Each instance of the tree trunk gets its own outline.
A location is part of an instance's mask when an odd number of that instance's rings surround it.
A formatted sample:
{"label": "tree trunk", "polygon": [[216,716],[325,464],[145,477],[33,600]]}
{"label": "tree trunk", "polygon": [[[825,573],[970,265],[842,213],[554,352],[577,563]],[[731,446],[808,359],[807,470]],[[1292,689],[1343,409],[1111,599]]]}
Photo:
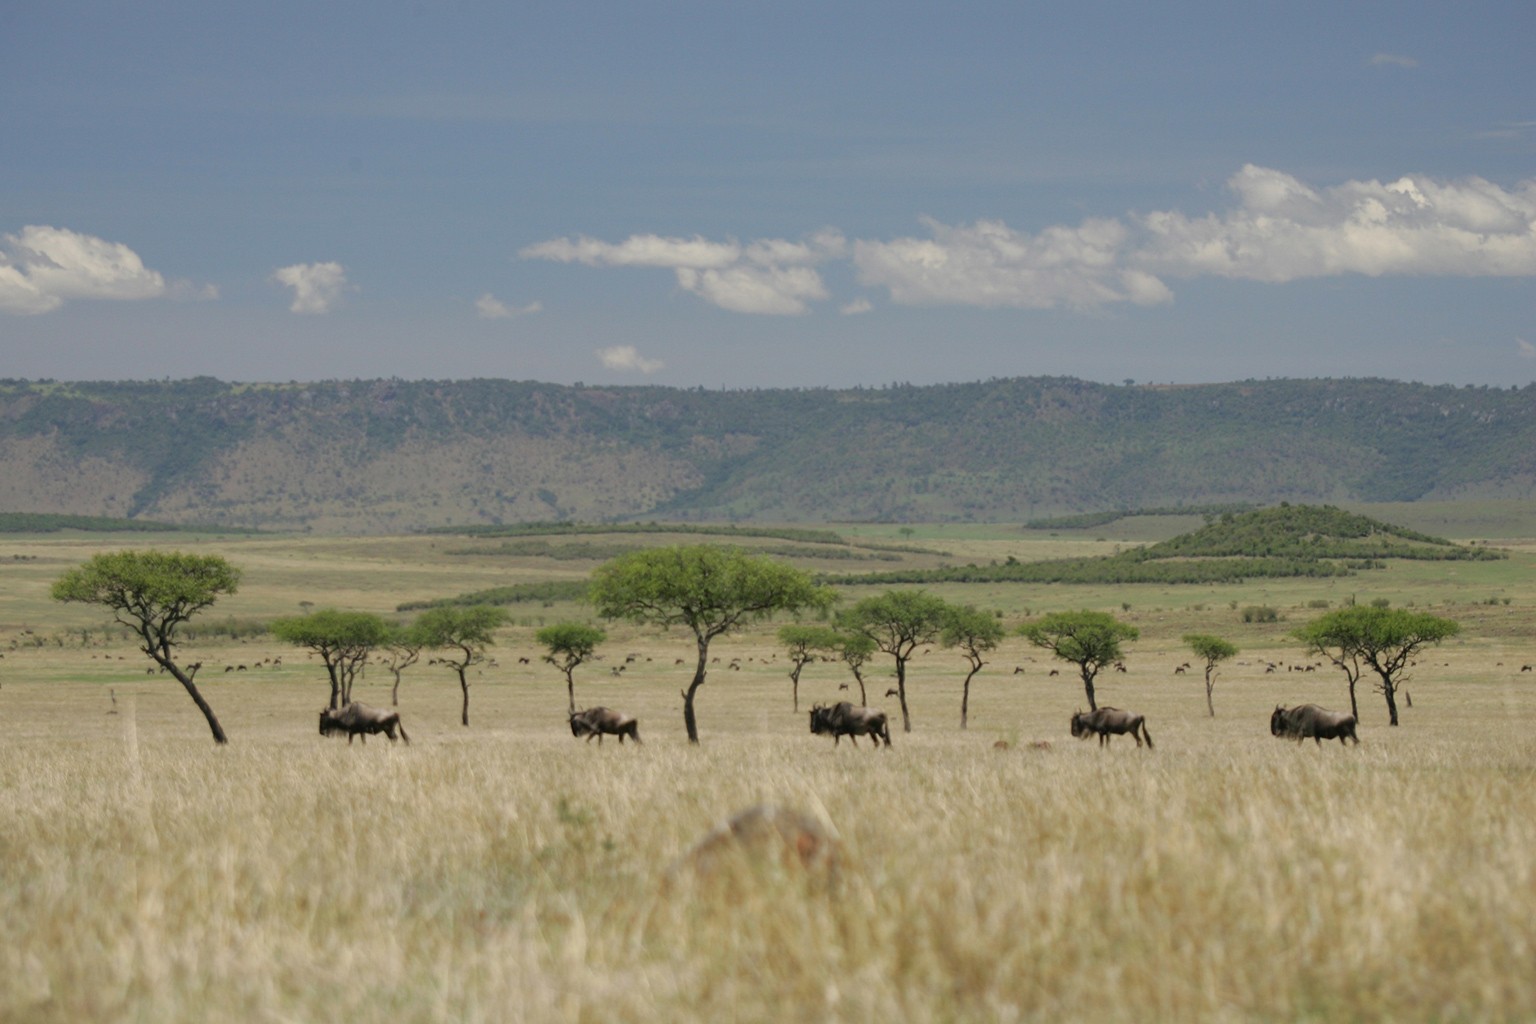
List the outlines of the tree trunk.
{"label": "tree trunk", "polygon": [[1094,678],[1094,673],[1090,672],[1086,667],[1083,667],[1081,672],[1090,711],[1096,711],[1097,707],[1095,699]]}
{"label": "tree trunk", "polygon": [[463,726],[469,727],[469,685],[464,671],[461,667],[458,671],[459,679],[463,696],[462,704],[461,721]]}
{"label": "tree trunk", "polygon": [[1348,689],[1351,709],[1351,713],[1355,718],[1357,723],[1361,722],[1358,708],[1356,694],[1356,689],[1357,677],[1350,676],[1348,679]]}
{"label": "tree trunk", "polygon": [[860,688],[861,706],[867,707],[867,695],[865,683],[860,672],[854,668],[853,673]]}
{"label": "tree trunk", "polygon": [[796,665],[794,669],[791,673],[793,698],[794,712],[798,714],[798,685],[802,663]]}
{"label": "tree trunk", "polygon": [[398,707],[398,691],[401,681],[402,670],[391,668],[394,678],[394,684],[392,690],[392,705]]}
{"label": "tree trunk", "polygon": [[1397,704],[1395,698],[1395,687],[1390,679],[1383,676],[1382,686],[1389,712],[1389,725],[1394,727],[1399,725]]}
{"label": "tree trunk", "polygon": [[1213,692],[1214,682],[1212,678],[1211,670],[1208,668],[1206,672],[1205,679],[1206,693],[1209,713],[1210,717],[1214,717]]}
{"label": "tree trunk", "polygon": [[897,656],[896,665],[898,688],[898,696],[902,714],[904,731],[910,734],[910,720],[905,691],[905,659]]}
{"label": "tree trunk", "polygon": [[972,679],[976,673],[977,669],[972,669],[965,679],[963,686],[961,717],[961,726],[962,730],[966,730],[968,726],[968,708],[969,688]]}
{"label": "tree trunk", "polygon": [[327,669],[331,687],[330,702],[329,707],[334,710],[342,706],[340,702],[341,691],[341,687],[335,666],[327,661]]}
{"label": "tree trunk", "polygon": [[191,678],[172,662],[156,658],[162,668],[174,676],[184,687],[206,719],[216,743],[222,745],[228,742],[227,738],[216,715],[203,697]]}
{"label": "tree trunk", "polygon": [[704,684],[707,672],[708,641],[701,638],[698,642],[698,660],[694,676],[687,690],[683,693],[684,701],[684,718],[686,731],[690,744],[698,745],[699,741],[694,704],[694,700],[697,690]]}
{"label": "tree trunk", "polygon": [[573,718],[576,713],[574,701],[574,692],[573,671],[567,671],[569,713]]}

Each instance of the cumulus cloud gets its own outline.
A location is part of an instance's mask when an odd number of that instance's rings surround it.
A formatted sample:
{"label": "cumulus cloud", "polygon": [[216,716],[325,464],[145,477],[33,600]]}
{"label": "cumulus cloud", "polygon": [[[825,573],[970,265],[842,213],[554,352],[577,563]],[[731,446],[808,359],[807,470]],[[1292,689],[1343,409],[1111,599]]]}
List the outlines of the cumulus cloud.
{"label": "cumulus cloud", "polygon": [[1353,181],[1317,190],[1282,172],[1248,164],[1228,182],[1239,201],[1235,210],[1193,218],[1178,212],[1150,213],[1139,220],[1148,237],[1132,260],[1148,272],[1188,277],[1209,275],[1272,282],[1337,275],[1529,276],[1536,273],[1536,180],[1529,180],[1508,191],[1477,177],[1450,182],[1407,176],[1391,182]]}
{"label": "cumulus cloud", "polygon": [[930,219],[925,222],[932,236],[926,239],[904,238],[888,242],[856,241],[853,258],[862,283],[888,288],[893,301],[904,304],[960,304],[987,307],[1049,308],[1059,306],[1083,308],[1121,301],[1149,304],[1169,301],[1171,294],[1152,275],[1122,266],[1129,238],[1126,226],[1115,219],[1090,219],[1075,227],[1052,227],[1032,236],[993,220],[952,227]]}
{"label": "cumulus cloud", "polygon": [[0,311],[22,314],[49,313],[70,299],[102,299],[135,300],[163,296],[168,286],[160,273],[147,269],[138,255],[127,246],[59,227],[25,226],[19,233],[0,236]]}
{"label": "cumulus cloud", "polygon": [[[746,243],[642,234],[614,244],[585,237],[552,240],[523,249],[521,256],[594,266],[670,268],[680,288],[724,309],[745,313],[798,314],[830,296],[818,266],[831,261],[850,261],[861,284],[886,289],[895,303],[914,305],[954,304],[986,307],[1091,309],[1119,303],[1148,306],[1172,302],[1171,278],[1221,277],[1277,283],[1322,276],[1536,276],[1536,178],[1504,188],[1477,177],[1449,181],[1409,175],[1393,181],[1357,180],[1320,188],[1279,170],[1247,164],[1227,182],[1232,201],[1222,210],[1197,216],[1174,210],[1101,218],[1026,233],[994,219],[954,225],[925,219],[926,237],[848,240],[831,230],[801,241],[770,239]],[[841,306],[842,313],[864,312],[859,300]]]}
{"label": "cumulus cloud", "polygon": [[502,319],[535,314],[542,311],[542,304],[536,301],[522,307],[508,306],[490,293],[486,293],[476,300],[475,306],[481,319]]}
{"label": "cumulus cloud", "polygon": [[344,267],[336,261],[323,263],[297,264],[280,268],[273,273],[272,280],[293,290],[294,296],[290,308],[292,313],[316,315],[329,313],[339,303],[348,285]]}
{"label": "cumulus cloud", "polygon": [[603,366],[608,369],[623,372],[636,372],[648,375],[663,369],[665,364],[661,361],[648,359],[641,356],[634,345],[619,345],[598,350],[597,354]]}
{"label": "cumulus cloud", "polygon": [[814,265],[845,255],[847,243],[839,233],[825,230],[806,240],[762,239],[744,245],[734,240],[714,241],[697,236],[690,238],[637,235],[613,244],[584,236],[552,240],[522,249],[520,257],[594,266],[671,268],[679,287],[719,307],[734,312],[770,315],[794,315],[809,312],[808,303],[829,297],[823,281]]}

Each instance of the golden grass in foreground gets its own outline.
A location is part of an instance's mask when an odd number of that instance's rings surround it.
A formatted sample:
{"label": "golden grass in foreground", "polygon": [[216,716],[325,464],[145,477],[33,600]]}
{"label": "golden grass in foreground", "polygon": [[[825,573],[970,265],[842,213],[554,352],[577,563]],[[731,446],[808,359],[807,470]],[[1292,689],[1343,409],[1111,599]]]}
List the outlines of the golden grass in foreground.
{"label": "golden grass in foreground", "polygon": [[[953,676],[913,675],[915,733],[895,732],[893,750],[834,749],[791,713],[781,667],[714,672],[699,699],[703,747],[686,747],[663,668],[643,687],[578,679],[578,700],[640,709],[644,748],[585,745],[562,733],[564,688],[550,669],[473,690],[470,730],[454,725],[456,686],[424,669],[408,677],[401,710],[415,743],[353,745],[314,735],[325,688],[315,669],[208,686],[233,742],[218,750],[174,682],[120,682],[115,716],[98,682],[19,682],[13,653],[0,699],[8,730],[0,763],[0,1021],[519,1020],[1514,1020],[1535,1018],[1536,737],[1529,734],[1536,684],[1509,668],[1477,674],[1483,653],[1414,685],[1417,704],[1397,731],[1383,728],[1379,698],[1362,693],[1362,746],[1298,747],[1266,735],[1270,698],[1344,703],[1336,676],[1233,678],[1217,688],[1218,719],[1205,718],[1199,681],[1158,670],[1105,679],[1106,699],[1147,712],[1157,750],[1140,752],[1123,736],[1104,751],[1065,735],[1076,684],[992,668],[977,682],[971,733],[957,732]],[[813,811],[838,830],[850,864],[835,888],[773,869],[729,876],[717,887],[665,889],[664,869],[727,814],[763,800]],[[825,667],[806,697],[826,700],[835,676]],[[388,703],[377,679],[362,699]]]}

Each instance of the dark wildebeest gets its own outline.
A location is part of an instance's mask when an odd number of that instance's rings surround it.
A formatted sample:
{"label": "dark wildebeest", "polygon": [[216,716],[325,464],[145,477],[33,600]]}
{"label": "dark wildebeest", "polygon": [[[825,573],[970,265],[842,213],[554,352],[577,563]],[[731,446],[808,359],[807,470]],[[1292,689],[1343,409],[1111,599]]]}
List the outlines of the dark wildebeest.
{"label": "dark wildebeest", "polygon": [[1079,711],[1073,715],[1070,722],[1071,734],[1080,739],[1096,733],[1101,746],[1108,744],[1112,734],[1130,733],[1140,748],[1144,737],[1149,750],[1154,746],[1142,715],[1107,706],[1086,713]]}
{"label": "dark wildebeest", "polygon": [[398,711],[379,709],[357,702],[353,702],[340,709],[324,709],[320,712],[319,729],[321,735],[326,736],[335,733],[347,733],[349,744],[354,736],[360,736],[365,744],[367,734],[385,733],[391,742],[396,741],[396,729],[399,733],[399,737],[409,743],[409,738],[404,729]]}
{"label": "dark wildebeest", "polygon": [[857,707],[845,701],[831,706],[816,705],[810,712],[810,732],[816,735],[830,734],[834,736],[834,746],[839,745],[842,736],[847,735],[855,746],[859,735],[870,736],[876,748],[882,740],[887,748],[891,745],[887,716],[885,712],[865,707]]}
{"label": "dark wildebeest", "polygon": [[618,736],[621,745],[627,735],[637,744],[642,743],[638,734],[638,723],[636,718],[599,706],[580,711],[570,715],[570,725],[573,736],[578,738],[585,736],[589,743],[595,735],[600,745],[605,734]]}
{"label": "dark wildebeest", "polygon": [[1320,746],[1322,739],[1338,739],[1342,746],[1347,738],[1358,745],[1355,716],[1345,713],[1332,711],[1313,704],[1306,704],[1288,708],[1277,705],[1271,716],[1271,734],[1277,737],[1293,737],[1299,743],[1310,736]]}

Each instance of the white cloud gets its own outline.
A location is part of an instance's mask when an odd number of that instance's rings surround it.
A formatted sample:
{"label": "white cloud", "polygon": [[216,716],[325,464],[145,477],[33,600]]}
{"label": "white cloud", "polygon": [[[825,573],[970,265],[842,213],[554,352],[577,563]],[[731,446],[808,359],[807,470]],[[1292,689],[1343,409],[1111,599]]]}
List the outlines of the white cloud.
{"label": "white cloud", "polygon": [[524,248],[519,254],[524,258],[534,258],[566,263],[574,262],[589,266],[627,266],[706,269],[726,267],[738,261],[742,255],[740,246],[731,242],[722,243],[712,242],[696,236],[692,239],[662,237],[655,235],[637,235],[618,243],[609,243],[583,236],[572,239],[557,239]]}
{"label": "white cloud", "polygon": [[1117,220],[1090,219],[1075,227],[1051,227],[1034,236],[1017,231],[998,221],[980,221],[971,225],[951,226],[928,220],[930,239],[903,238],[888,242],[855,241],[853,258],[862,283],[888,288],[894,302],[906,304],[961,304],[987,307],[1048,308],[1063,306],[1086,308],[1123,300],[1146,305],[1169,301],[1172,294],[1151,274],[1121,265],[1129,241],[1127,227]]}
{"label": "white cloud", "polygon": [[[521,256],[587,265],[671,268],[680,288],[728,311],[764,314],[800,314],[830,295],[817,267],[829,261],[851,261],[861,284],[885,288],[895,303],[917,305],[953,304],[986,307],[1090,309],[1116,303],[1155,305],[1173,301],[1168,278],[1220,277],[1279,283],[1315,276],[1536,276],[1536,178],[1504,188],[1477,177],[1449,181],[1405,176],[1394,181],[1356,180],[1319,188],[1281,171],[1247,164],[1227,182],[1234,202],[1222,211],[1193,216],[1177,210],[1087,220],[1028,233],[991,219],[956,226],[925,219],[929,237],[848,240],[830,229],[802,241],[767,239],[746,243],[638,234],[616,244],[586,238],[558,239],[525,248]],[[869,307],[856,301],[841,306],[842,313],[863,312]]]}
{"label": "white cloud", "polygon": [[1536,359],[1536,346],[1521,337],[1516,339],[1518,353],[1522,358],[1529,359]]}
{"label": "white cloud", "polygon": [[490,293],[486,293],[476,300],[475,306],[481,319],[493,319],[510,318],[538,313],[542,311],[542,305],[538,300],[523,307],[509,306],[499,300]]}
{"label": "white cloud", "polygon": [[873,304],[867,299],[863,298],[859,298],[844,304],[839,308],[839,312],[843,315],[857,315],[867,313],[873,310]]}
{"label": "white cloud", "polygon": [[271,277],[275,282],[293,289],[294,297],[289,311],[298,314],[326,314],[336,307],[348,286],[345,270],[337,261],[323,263],[297,264],[277,269]]}
{"label": "white cloud", "polygon": [[520,257],[596,266],[671,268],[680,287],[719,307],[734,312],[771,315],[793,315],[808,312],[808,302],[827,298],[828,292],[814,265],[846,254],[847,243],[841,234],[828,229],[800,242],[778,239],[762,239],[743,245],[735,241],[715,242],[695,235],[692,239],[638,234],[616,244],[585,237],[556,239],[523,248]]}
{"label": "white cloud", "polygon": [[1386,66],[1391,66],[1411,69],[1417,67],[1419,62],[1415,58],[1403,55],[1378,52],[1368,59],[1369,65],[1377,67]]}
{"label": "white cloud", "polygon": [[127,246],[59,227],[25,226],[20,233],[0,236],[0,311],[25,314],[44,313],[58,308],[68,299],[102,299],[135,300],[163,296],[168,288],[162,275],[145,267],[140,257]]}
{"label": "white cloud", "polygon": [[622,345],[597,350],[597,355],[605,368],[622,372],[636,372],[648,375],[664,368],[663,362],[642,357],[634,345]]}
{"label": "white cloud", "polygon": [[1236,210],[1194,218],[1175,211],[1148,214],[1139,220],[1148,237],[1134,257],[1135,264],[1151,273],[1190,277],[1207,275],[1273,282],[1357,273],[1366,275],[1525,276],[1536,274],[1536,181],[1525,181],[1509,192],[1478,177],[1451,182],[1405,177],[1392,182],[1352,181],[1318,191],[1281,172],[1248,165],[1228,182],[1240,201]]}

